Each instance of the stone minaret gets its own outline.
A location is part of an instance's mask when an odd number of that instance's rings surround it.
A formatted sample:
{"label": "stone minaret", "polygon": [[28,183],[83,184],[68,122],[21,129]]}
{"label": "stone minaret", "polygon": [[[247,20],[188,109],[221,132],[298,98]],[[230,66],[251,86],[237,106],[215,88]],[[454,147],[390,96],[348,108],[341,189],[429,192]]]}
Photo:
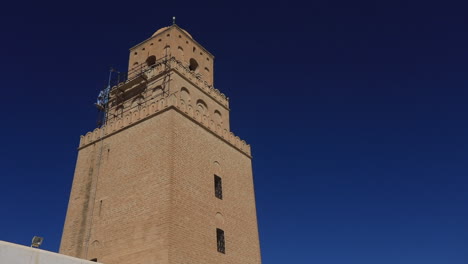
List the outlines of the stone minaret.
{"label": "stone minaret", "polygon": [[229,122],[229,103],[226,96],[213,87],[213,55],[194,40],[190,34],[176,25],[159,30],[146,40],[130,49],[128,76],[110,89],[104,125],[81,137],[76,167],[60,249],[60,253],[108,264],[219,264],[260,264],[261,260],[257,224],[250,146],[230,131]]}

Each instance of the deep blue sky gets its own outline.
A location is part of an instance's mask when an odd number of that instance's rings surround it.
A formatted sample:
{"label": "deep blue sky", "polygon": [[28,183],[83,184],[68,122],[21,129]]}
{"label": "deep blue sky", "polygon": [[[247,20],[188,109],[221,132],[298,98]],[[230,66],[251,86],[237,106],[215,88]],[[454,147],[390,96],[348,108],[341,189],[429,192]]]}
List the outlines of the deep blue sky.
{"label": "deep blue sky", "polygon": [[157,29],[170,24],[172,15],[176,15],[178,24],[215,55],[215,86],[230,97],[232,131],[252,145],[258,216],[263,263],[376,264],[437,264],[441,263],[464,264],[468,263],[468,124],[468,25],[467,6],[433,2],[385,1],[339,1],[293,2],[216,1],[212,3],[173,1],[84,2],[80,1],[7,1],[0,9],[1,86],[0,209],[0,239],[27,245],[34,234],[46,237],[42,249],[58,250],[76,158],[79,135],[94,129],[97,115],[93,104],[99,89],[103,88],[110,65],[122,70],[126,68],[129,48],[150,36]]}

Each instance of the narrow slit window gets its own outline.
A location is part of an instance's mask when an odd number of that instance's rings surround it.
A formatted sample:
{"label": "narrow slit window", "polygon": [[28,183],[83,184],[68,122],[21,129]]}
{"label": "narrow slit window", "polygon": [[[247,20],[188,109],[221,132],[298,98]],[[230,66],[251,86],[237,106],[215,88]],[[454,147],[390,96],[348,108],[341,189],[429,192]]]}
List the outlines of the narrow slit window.
{"label": "narrow slit window", "polygon": [[225,254],[225,242],[224,231],[221,229],[217,228],[216,230],[217,238],[217,251],[221,253]]}
{"label": "narrow slit window", "polygon": [[222,180],[220,176],[214,175],[214,182],[215,192],[215,196],[220,199],[224,198],[223,197],[222,190]]}

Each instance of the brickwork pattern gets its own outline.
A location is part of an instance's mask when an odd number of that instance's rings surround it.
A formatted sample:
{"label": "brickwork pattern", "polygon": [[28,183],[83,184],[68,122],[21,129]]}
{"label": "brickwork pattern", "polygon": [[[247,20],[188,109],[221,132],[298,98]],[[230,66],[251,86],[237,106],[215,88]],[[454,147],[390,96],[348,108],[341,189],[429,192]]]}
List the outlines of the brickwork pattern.
{"label": "brickwork pattern", "polygon": [[[69,255],[87,259],[96,258],[101,262],[115,264],[138,263],[158,264],[171,263],[229,263],[260,263],[260,258],[251,163],[250,157],[207,128],[203,126],[176,107],[171,107],[148,119],[81,148],[79,155],[60,252]],[[216,227],[226,231],[226,255],[216,252]],[[223,200],[216,198],[214,194],[214,173],[223,178]]]}
{"label": "brickwork pattern", "polygon": [[[220,138],[213,135],[195,122],[189,122],[184,115],[174,115],[174,133],[177,139],[174,143],[174,156],[176,164],[173,178],[171,203],[173,224],[170,233],[170,255],[171,263],[217,263],[234,264],[238,263],[251,264],[260,264],[260,253],[257,226],[251,159],[236,149],[228,145]],[[226,254],[217,252],[216,227],[225,230]],[[223,200],[215,198],[214,179],[215,174],[222,178]]]}
{"label": "brickwork pattern", "polygon": [[178,98],[174,94],[172,96],[155,101],[148,105],[135,110],[121,118],[118,118],[107,124],[101,128],[96,128],[93,132],[89,132],[85,135],[80,137],[80,148],[94,143],[102,138],[105,138],[120,131],[160,113],[168,108],[178,108],[190,118],[195,121],[200,125],[208,129],[220,137],[224,139],[227,143],[232,145],[249,156],[251,155],[250,145],[248,145],[245,141],[234,135],[234,133],[226,129],[222,129],[220,125],[215,124],[214,120],[210,120],[208,116],[196,111],[191,104],[187,105],[183,100]]}
{"label": "brickwork pattern", "polygon": [[80,149],[74,179],[60,250],[61,253],[86,259],[98,258],[99,262],[108,263],[156,263],[161,264],[168,263],[168,243],[170,186],[172,133],[171,116],[167,114],[161,114],[137,125]]}
{"label": "brickwork pattern", "polygon": [[131,71],[140,65],[144,64],[149,56],[154,56],[158,59],[170,55],[176,58],[184,67],[188,67],[190,59],[195,59],[200,66],[193,72],[199,76],[202,81],[207,83],[207,85],[213,85],[214,67],[214,56],[205,49],[197,42],[184,30],[175,25],[161,30],[159,30],[148,39],[130,49],[129,63],[128,70]]}
{"label": "brickwork pattern", "polygon": [[[213,79],[207,75],[198,75],[186,67],[186,52],[170,58],[171,71],[161,65],[153,65],[137,78],[130,79],[114,88],[111,93],[111,102],[118,102],[110,108],[111,117],[104,126],[86,134],[80,138],[78,157],[60,249],[60,253],[85,259],[97,258],[99,262],[110,264],[186,264],[191,263],[260,264],[261,260],[257,224],[250,146],[230,131],[228,99],[208,83]],[[207,55],[208,60],[201,66],[211,67],[214,57],[195,42],[188,33],[175,26],[157,31],[151,38],[131,49],[130,64],[143,60],[142,51],[162,51],[158,45],[150,44],[166,35],[171,45],[195,45],[192,52],[201,51],[198,60]],[[217,251],[216,227],[225,231],[226,254]],[[214,174],[222,177],[223,199],[215,197]],[[158,87],[163,87],[166,93],[154,95]],[[117,107],[122,107],[127,111],[117,114]],[[162,80],[167,77],[168,83]],[[208,71],[212,76],[212,68]]]}

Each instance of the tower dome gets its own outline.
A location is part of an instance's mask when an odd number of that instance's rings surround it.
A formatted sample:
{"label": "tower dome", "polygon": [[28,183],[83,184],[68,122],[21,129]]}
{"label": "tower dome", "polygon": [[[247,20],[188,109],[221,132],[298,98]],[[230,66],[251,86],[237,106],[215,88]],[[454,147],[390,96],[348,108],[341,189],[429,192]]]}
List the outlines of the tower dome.
{"label": "tower dome", "polygon": [[164,31],[170,27],[164,27],[159,29],[151,36],[159,35],[158,34]]}
{"label": "tower dome", "polygon": [[183,31],[186,34],[192,39],[194,38],[185,30],[181,28],[176,25],[174,25],[172,26],[164,27],[157,30],[152,36],[155,36],[165,31],[170,28],[175,26],[176,27]]}

